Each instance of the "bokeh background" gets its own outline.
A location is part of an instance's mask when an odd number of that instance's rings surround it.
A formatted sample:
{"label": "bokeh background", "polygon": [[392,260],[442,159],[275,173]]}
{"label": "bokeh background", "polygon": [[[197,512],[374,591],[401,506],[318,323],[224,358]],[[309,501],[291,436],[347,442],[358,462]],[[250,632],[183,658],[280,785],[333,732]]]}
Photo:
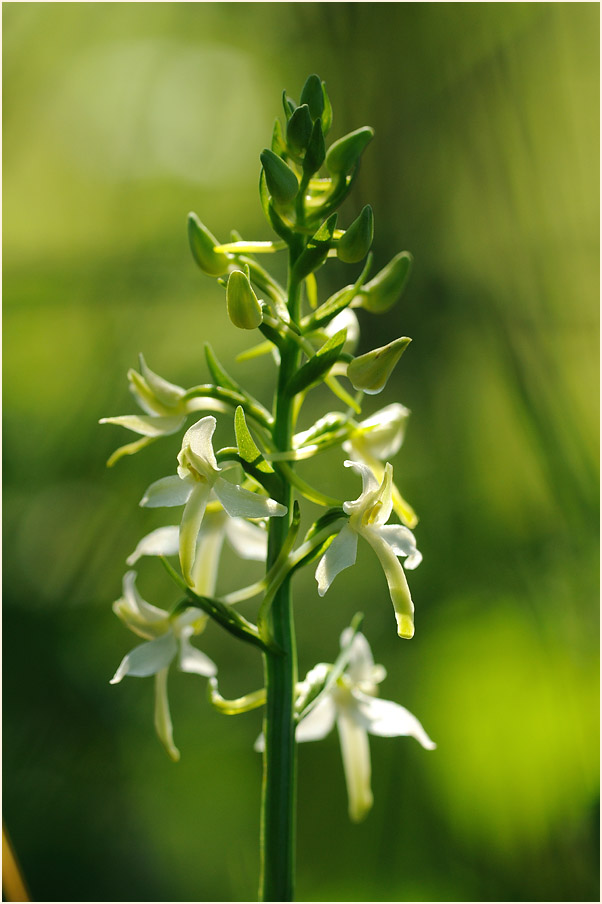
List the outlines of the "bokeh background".
{"label": "bokeh background", "polygon": [[[413,4],[397,3],[3,3],[4,68],[4,815],[34,899],[53,901],[250,900],[256,896],[260,759],[252,750],[261,715],[224,718],[209,707],[202,678],[173,673],[170,688],[180,764],[170,763],[152,732],[152,682],[132,679],[112,688],[107,681],[134,639],[111,613],[128,555],[144,532],[171,519],[169,511],[143,512],[135,505],[149,482],[171,471],[179,443],[174,436],[106,471],[105,460],[131,434],[96,423],[101,416],[134,412],[124,375],[142,350],[151,367],[182,386],[205,381],[204,340],[228,361],[248,340],[228,325],[221,288],[198,272],[187,248],[186,215],[193,208],[223,241],[234,227],[246,237],[271,238],[258,203],[259,152],[269,141],[283,88],[296,97],[311,71],[325,78],[334,107],[333,139],[366,123],[377,130],[354,192],[341,214],[347,224],[367,201],[375,208],[377,267],[403,248],[415,254],[415,269],[402,302],[387,317],[363,317],[363,350],[405,333],[415,340],[382,395],[366,411],[399,399],[413,410],[405,444],[394,462],[398,483],[422,516],[416,534],[425,562],[411,577],[418,627],[412,643],[398,641],[381,570],[368,546],[322,601],[309,571],[296,580],[300,671],[336,655],[339,633],[358,608],[366,613],[364,629],[388,674],[382,693],[415,711],[439,747],[427,754],[412,739],[372,739],[375,808],[363,825],[349,825],[337,737],[299,749],[298,899],[303,900],[598,900],[598,303],[599,7],[584,3]],[[260,686],[259,658],[210,626],[202,646],[220,665],[222,693],[232,697]],[[333,453],[313,473],[316,484],[351,499],[358,487]],[[149,600],[165,606],[177,598],[158,562],[140,567],[140,587]],[[268,402],[273,370],[267,359],[232,369]],[[354,278],[359,268],[333,263],[319,275],[322,298]],[[247,582],[248,569],[226,555],[219,583],[223,591]],[[333,406],[330,397],[318,394],[306,421]]]}

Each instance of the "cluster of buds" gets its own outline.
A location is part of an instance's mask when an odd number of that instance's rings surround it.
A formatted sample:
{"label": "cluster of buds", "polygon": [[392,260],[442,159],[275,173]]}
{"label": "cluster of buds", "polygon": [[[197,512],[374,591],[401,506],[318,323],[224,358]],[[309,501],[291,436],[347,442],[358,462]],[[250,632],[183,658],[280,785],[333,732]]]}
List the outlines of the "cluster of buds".
{"label": "cluster of buds", "polygon": [[[247,241],[234,231],[227,242],[220,242],[193,212],[188,217],[189,246],[200,270],[225,288],[224,311],[234,327],[259,334],[258,341],[238,358],[244,362],[268,354],[280,369],[272,410],[268,409],[223,367],[208,344],[205,349],[210,381],[187,389],[159,377],[140,357],[140,369],[128,372],[130,390],[143,413],[102,419],[133,431],[139,438],[114,452],[110,464],[165,436],[181,432],[190,413],[204,414],[184,432],[173,473],[152,483],[139,504],[145,507],[182,507],[180,522],[160,528],[143,538],[127,561],[131,567],[143,556],[160,556],[184,597],[170,613],[141,599],[131,570],[125,576],[122,597],[113,605],[116,613],[144,642],[125,656],[112,681],[128,676],[155,676],[155,726],[168,753],[177,760],[167,696],[167,673],[171,664],[210,679],[209,700],[224,713],[243,712],[265,703],[264,689],[234,701],[223,700],[217,689],[217,666],[190,642],[212,621],[267,654],[278,650],[269,615],[277,591],[295,570],[314,561],[317,592],[323,597],[339,572],[355,563],[358,537],[366,541],[379,557],[400,638],[414,635],[414,606],[405,573],[422,561],[412,531],[418,518],[393,481],[392,459],[402,445],[409,409],[395,402],[362,419],[363,397],[381,393],[411,339],[402,336],[356,357],[359,335],[358,308],[375,315],[388,312],[402,294],[411,266],[411,255],[403,250],[371,279],[374,216],[368,204],[345,230],[339,227],[337,209],[347,197],[358,174],[362,155],[374,136],[371,127],[359,128],[325,147],[333,110],[323,82],[314,74],[307,79],[298,104],[284,93],[285,123],[276,120],[270,147],[261,151],[260,200],[277,240]],[[367,734],[414,736],[426,749],[434,746],[414,716],[396,704],[375,698],[384,670],[375,663],[357,622],[343,633],[341,654],[334,664],[319,664],[296,688],[297,741],[321,738],[338,723],[352,819],[362,819],[372,804]],[[302,478],[298,464],[335,447],[342,448],[345,464],[362,480],[362,491],[356,500],[340,501]],[[219,559],[225,538],[241,557],[267,562],[265,577],[251,585],[215,596]],[[349,265],[365,262],[356,279],[320,303],[316,273],[333,257]],[[327,412],[308,428],[294,432],[307,394],[324,384],[343,405],[343,410]],[[289,250],[289,278],[286,290],[260,262],[262,256]],[[296,546],[303,498],[327,509]],[[212,446],[217,414],[231,421],[233,444],[217,450]],[[239,615],[234,604],[260,596],[256,624]],[[278,535],[283,539],[267,558],[272,519],[284,519],[288,529]],[[292,424],[285,441],[277,417],[285,404]],[[283,504],[284,488],[294,490],[295,504]],[[179,557],[179,571],[168,560]]]}

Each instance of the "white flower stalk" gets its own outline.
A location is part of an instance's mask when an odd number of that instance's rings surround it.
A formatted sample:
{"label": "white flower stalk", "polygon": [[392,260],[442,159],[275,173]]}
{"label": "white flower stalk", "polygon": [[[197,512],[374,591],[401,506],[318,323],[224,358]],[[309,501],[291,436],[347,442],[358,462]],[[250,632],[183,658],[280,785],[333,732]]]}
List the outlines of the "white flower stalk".
{"label": "white flower stalk", "polygon": [[160,479],[149,486],[139,504],[148,507],[176,506],[185,505],[179,531],[179,543],[180,561],[184,578],[190,587],[194,586],[194,570],[198,536],[212,490],[229,517],[252,518],[281,517],[286,514],[287,508],[276,501],[228,482],[221,475],[212,446],[212,437],[216,427],[216,420],[212,415],[201,419],[186,431],[178,457],[177,475]]}
{"label": "white flower stalk", "polygon": [[395,613],[399,637],[410,638],[414,635],[414,607],[404,571],[398,559],[399,555],[406,557],[405,568],[412,569],[419,565],[422,557],[416,546],[415,538],[406,526],[386,523],[392,512],[392,465],[386,464],[382,481],[379,485],[371,469],[361,462],[345,461],[345,467],[352,467],[362,477],[363,489],[357,500],[345,502],[343,508],[349,519],[321,558],[315,573],[320,597],[325,594],[336,576],[343,570],[355,563],[357,551],[357,540],[359,535],[370,544],[376,553],[384,571]]}
{"label": "white flower stalk", "polygon": [[[217,573],[224,538],[240,557],[248,560],[265,561],[267,553],[267,531],[240,518],[229,518],[221,508],[217,511],[209,511],[209,507],[216,503],[209,503],[198,537],[193,570],[193,580],[192,589],[200,596],[213,596],[215,592]],[[179,525],[158,528],[141,539],[133,553],[126,559],[127,565],[132,566],[143,556],[171,556],[179,554]]]}
{"label": "white flower stalk", "polygon": [[[410,414],[409,409],[399,403],[393,403],[378,411],[360,423],[347,441],[343,443],[342,448],[351,459],[364,463],[370,468],[379,482],[384,479],[384,466],[382,462],[395,456],[403,443],[407,421]],[[394,482],[392,488],[393,509],[403,523],[411,529],[418,523],[418,517],[408,502],[403,498]]]}
{"label": "white flower stalk", "polygon": [[[348,796],[349,815],[352,821],[358,822],[365,818],[372,806],[371,767],[368,734],[387,737],[412,736],[428,751],[436,747],[417,718],[402,706],[394,702],[377,698],[378,686],[386,676],[384,666],[375,664],[367,639],[360,632],[353,637],[353,628],[347,628],[342,633],[340,642],[342,650],[350,646],[348,663],[344,672],[299,722],[295,736],[297,742],[319,740],[327,736],[336,724],[338,731]],[[319,663],[296,688],[301,696],[315,685],[324,684],[333,665]],[[254,747],[262,751],[264,742],[262,734]]]}
{"label": "white flower stalk", "polygon": [[136,571],[129,571],[123,578],[123,596],[113,604],[113,610],[129,629],[146,640],[124,656],[110,683],[117,684],[126,676],[140,677],[155,676],[155,726],[159,737],[172,759],[178,760],[180,755],[173,741],[173,732],[167,694],[167,673],[172,662],[177,659],[178,668],[182,671],[208,677],[214,676],[218,670],[212,660],[191,644],[190,638],[204,630],[208,618],[200,609],[192,607],[178,615],[172,616],[166,611],[147,602],[140,595],[135,585]]}

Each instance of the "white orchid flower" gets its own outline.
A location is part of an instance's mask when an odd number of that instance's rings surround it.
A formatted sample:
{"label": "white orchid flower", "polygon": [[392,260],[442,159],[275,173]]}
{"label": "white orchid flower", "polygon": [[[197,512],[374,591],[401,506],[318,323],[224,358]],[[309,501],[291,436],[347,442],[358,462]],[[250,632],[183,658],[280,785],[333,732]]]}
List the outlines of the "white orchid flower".
{"label": "white orchid flower", "polygon": [[315,573],[320,597],[325,594],[334,579],[341,571],[355,563],[358,535],[366,540],[376,552],[384,571],[395,613],[399,637],[410,638],[414,635],[413,603],[403,568],[398,559],[399,555],[406,557],[406,568],[412,569],[418,566],[423,556],[417,551],[415,537],[406,526],[387,523],[392,510],[392,465],[386,464],[382,481],[379,485],[371,469],[361,462],[345,461],[345,466],[352,468],[361,475],[363,483],[362,493],[356,500],[345,502],[343,508],[349,519],[321,558]]}
{"label": "white orchid flower", "polygon": [[[403,443],[407,421],[410,414],[409,409],[399,403],[393,403],[378,411],[360,423],[342,447],[345,453],[352,459],[367,465],[373,472],[378,482],[384,478],[384,466],[382,462],[395,456]],[[414,528],[418,522],[417,516],[410,504],[402,497],[396,485],[392,484],[393,509],[400,519],[407,527]]]}
{"label": "white orchid flower", "polygon": [[[387,737],[400,736],[413,736],[425,749],[432,750],[436,747],[418,720],[406,709],[395,702],[379,699],[377,685],[387,676],[383,666],[375,665],[369,644],[363,634],[359,633],[352,640],[347,668],[330,690],[297,726],[295,739],[300,742],[320,739],[328,735],[336,723],[338,731],[348,794],[350,819],[357,822],[364,818],[372,807],[371,768],[368,734]],[[353,629],[347,627],[341,636],[341,648],[349,646]],[[306,678],[312,682],[311,672]]]}
{"label": "white orchid flower", "polygon": [[148,507],[176,506],[185,505],[179,531],[179,543],[180,561],[184,578],[191,587],[194,583],[193,569],[195,561],[198,536],[212,490],[228,515],[232,517],[250,518],[280,517],[286,514],[287,508],[276,501],[228,482],[221,475],[212,446],[212,437],[216,427],[216,419],[210,415],[201,419],[186,431],[178,457],[177,475],[162,478],[149,486],[139,504]]}
{"label": "white orchid flower", "polygon": [[173,616],[164,610],[145,601],[136,588],[136,571],[128,571],[123,578],[123,596],[113,604],[113,610],[129,629],[146,640],[125,655],[110,683],[117,684],[126,676],[140,677],[155,676],[155,727],[158,735],[172,759],[178,760],[180,755],[173,741],[173,731],[167,694],[167,676],[169,667],[176,658],[179,670],[207,677],[215,676],[217,669],[212,660],[190,643],[190,637],[203,631],[208,617],[197,607],[187,608],[183,613]]}
{"label": "white orchid flower", "polygon": [[143,356],[140,354],[140,373],[132,368],[128,372],[129,390],[144,413],[140,415],[127,415],[103,418],[98,422],[122,426],[140,435],[142,439],[118,448],[109,459],[108,464],[111,465],[124,455],[136,452],[160,437],[176,434],[182,427],[189,413],[198,409],[222,411],[226,410],[222,403],[209,397],[185,399],[186,389],[166,380],[148,367]]}
{"label": "white orchid flower", "polygon": [[[343,673],[298,723],[295,736],[297,742],[319,740],[327,736],[336,724],[339,736],[348,796],[349,814],[352,821],[359,822],[368,814],[373,802],[371,787],[371,767],[368,734],[387,737],[402,736],[413,736],[426,750],[432,750],[436,747],[416,717],[405,708],[394,702],[377,698],[378,685],[387,676],[383,665],[375,665],[368,641],[360,632],[353,637],[353,628],[343,630],[340,641],[343,650],[349,647],[348,663]],[[297,686],[298,700],[302,700],[312,688],[325,684],[333,665],[320,662]],[[255,750],[263,751],[264,739],[262,733],[257,740]]]}
{"label": "white orchid flower", "polygon": [[[213,596],[215,592],[218,565],[224,538],[240,557],[248,560],[265,561],[267,554],[267,531],[241,518],[229,518],[220,506],[220,511],[206,511],[198,536],[193,571],[193,581],[192,588],[198,595]],[[129,566],[133,566],[142,556],[168,556],[177,555],[179,551],[179,525],[161,527],[146,535],[138,544],[126,561]]]}

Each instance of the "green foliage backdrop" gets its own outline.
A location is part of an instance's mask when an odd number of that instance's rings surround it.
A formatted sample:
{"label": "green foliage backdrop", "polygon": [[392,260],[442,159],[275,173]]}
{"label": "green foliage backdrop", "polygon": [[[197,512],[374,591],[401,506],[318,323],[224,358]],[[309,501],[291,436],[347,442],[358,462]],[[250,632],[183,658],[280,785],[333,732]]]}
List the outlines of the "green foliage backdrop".
{"label": "green foliage backdrop", "polygon": [[[382,574],[369,549],[321,600],[309,573],[295,584],[301,671],[336,654],[340,629],[358,608],[366,613],[364,631],[389,674],[387,693],[417,713],[439,749],[427,757],[410,739],[372,740],[375,808],[364,825],[349,825],[336,737],[299,750],[298,898],[307,900],[598,900],[597,441],[599,8],[595,4],[231,3],[25,3],[4,7],[4,815],[35,900],[250,900],[256,889],[260,757],[252,751],[260,715],[227,719],[209,708],[200,678],[177,674],[172,683],[172,710],[182,761],[173,766],[153,735],[150,682],[107,683],[131,642],[109,607],[119,594],[125,558],[152,525],[135,504],[179,446],[168,439],[106,472],[105,459],[126,436],[116,427],[97,427],[98,417],[132,410],[124,374],[143,350],[151,368],[185,386],[206,378],[201,347],[207,338],[226,361],[243,347],[228,325],[222,291],[199,274],[187,249],[186,213],[193,208],[223,241],[231,229],[269,239],[258,202],[259,151],[267,144],[281,88],[297,94],[310,71],[324,77],[337,112],[333,138],[367,123],[376,127],[347,220],[369,200],[376,211],[375,267],[406,247],[416,257],[411,283],[393,316],[362,321],[366,350],[404,333],[414,340],[378,404],[399,400],[413,410],[405,444],[394,464],[399,485],[423,517],[415,533],[425,561],[412,578],[417,634],[410,645],[397,639]],[[257,659],[210,627],[204,649],[222,668],[221,690],[232,697],[261,683]],[[240,365],[236,374],[265,400],[270,364]],[[161,606],[173,599],[159,563],[140,588]],[[348,474],[340,474],[339,496],[355,490]],[[226,560],[221,581],[238,566]]]}

